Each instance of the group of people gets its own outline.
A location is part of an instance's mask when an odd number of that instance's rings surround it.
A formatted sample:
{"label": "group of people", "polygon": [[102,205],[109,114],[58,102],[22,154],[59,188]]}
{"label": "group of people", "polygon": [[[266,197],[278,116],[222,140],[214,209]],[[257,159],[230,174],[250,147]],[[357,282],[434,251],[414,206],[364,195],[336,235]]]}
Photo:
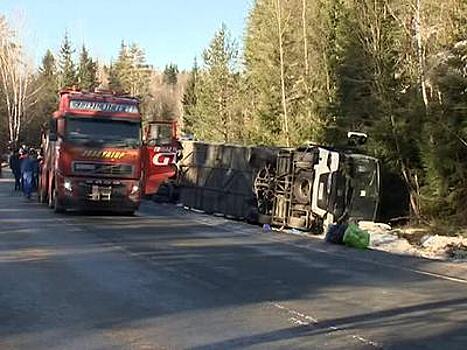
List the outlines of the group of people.
{"label": "group of people", "polygon": [[40,153],[33,148],[29,148],[23,145],[23,146],[13,152],[9,160],[9,164],[15,178],[15,185],[14,187],[15,191],[23,191],[26,198],[31,199],[32,193],[37,189],[39,173]]}

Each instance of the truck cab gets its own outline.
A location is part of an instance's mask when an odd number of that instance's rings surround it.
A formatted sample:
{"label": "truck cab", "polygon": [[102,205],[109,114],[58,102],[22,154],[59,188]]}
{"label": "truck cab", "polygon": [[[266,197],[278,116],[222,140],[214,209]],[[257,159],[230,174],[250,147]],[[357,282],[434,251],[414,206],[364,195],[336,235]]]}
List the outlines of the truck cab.
{"label": "truck cab", "polygon": [[[89,210],[100,209],[131,213],[138,209],[142,196],[146,190],[157,191],[158,185],[153,179],[148,179],[147,175],[151,173],[154,163],[148,161],[149,153],[148,148],[143,141],[142,119],[138,99],[126,96],[119,96],[109,92],[84,92],[72,90],[65,90],[60,93],[59,107],[50,120],[47,130],[42,139],[44,157],[39,187],[39,200],[46,203],[58,213],[67,209],[82,209]],[[170,175],[163,172],[157,181],[162,181]]]}

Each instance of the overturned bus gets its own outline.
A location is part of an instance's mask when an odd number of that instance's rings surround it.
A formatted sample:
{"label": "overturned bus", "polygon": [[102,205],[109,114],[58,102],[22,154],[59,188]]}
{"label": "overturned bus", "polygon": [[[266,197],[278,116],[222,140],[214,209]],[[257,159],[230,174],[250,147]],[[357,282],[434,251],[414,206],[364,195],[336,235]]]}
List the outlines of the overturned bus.
{"label": "overturned bus", "polygon": [[310,145],[305,147],[281,150],[278,155],[275,164],[269,164],[257,173],[254,185],[256,195],[258,202],[258,218],[261,223],[269,223],[278,227],[288,227],[320,234],[330,224],[339,222],[358,221],[376,221],[380,198],[380,162],[375,158],[347,150],[343,150],[315,145]]}

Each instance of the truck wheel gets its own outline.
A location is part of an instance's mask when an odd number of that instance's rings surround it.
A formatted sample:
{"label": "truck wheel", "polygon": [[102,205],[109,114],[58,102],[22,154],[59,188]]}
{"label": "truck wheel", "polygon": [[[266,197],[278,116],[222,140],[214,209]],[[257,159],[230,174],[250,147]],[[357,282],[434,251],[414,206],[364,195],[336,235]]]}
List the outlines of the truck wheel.
{"label": "truck wheel", "polygon": [[38,195],[38,199],[39,203],[44,204],[48,203],[48,201],[47,197],[45,193],[42,189],[40,189]]}
{"label": "truck wheel", "polygon": [[58,191],[54,190],[53,199],[53,208],[55,213],[64,213],[66,210],[60,202],[59,203],[57,192]]}
{"label": "truck wheel", "polygon": [[48,207],[51,209],[55,208],[54,207],[54,192],[53,192],[49,195],[48,196]]}

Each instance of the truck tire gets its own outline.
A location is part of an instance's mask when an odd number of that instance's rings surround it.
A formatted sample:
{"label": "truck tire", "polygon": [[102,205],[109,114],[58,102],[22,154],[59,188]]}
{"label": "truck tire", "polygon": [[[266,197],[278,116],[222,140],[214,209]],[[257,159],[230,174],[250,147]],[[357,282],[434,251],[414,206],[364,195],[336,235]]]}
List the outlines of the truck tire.
{"label": "truck tire", "polygon": [[42,204],[44,204],[48,203],[48,199],[46,193],[41,189],[39,189],[38,194],[38,202]]}
{"label": "truck tire", "polygon": [[47,196],[48,198],[48,206],[50,209],[54,209],[54,204],[53,191],[51,194]]}
{"label": "truck tire", "polygon": [[59,202],[57,192],[54,188],[53,201],[53,208],[55,213],[64,213],[66,210],[63,205]]}

